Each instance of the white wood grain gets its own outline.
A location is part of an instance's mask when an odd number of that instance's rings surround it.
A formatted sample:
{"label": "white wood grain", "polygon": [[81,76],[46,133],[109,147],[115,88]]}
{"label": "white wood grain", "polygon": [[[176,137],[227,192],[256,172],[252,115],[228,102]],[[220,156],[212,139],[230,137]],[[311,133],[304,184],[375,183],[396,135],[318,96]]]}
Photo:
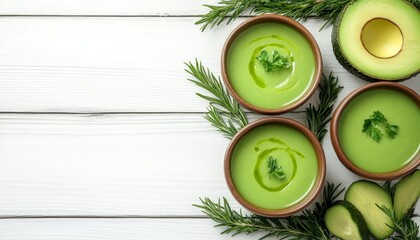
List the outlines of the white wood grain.
{"label": "white wood grain", "polygon": [[[203,33],[193,23],[199,18],[154,18],[146,17],[124,18],[108,18],[2,17],[0,21],[0,112],[92,112],[92,115],[40,114],[0,114],[0,217],[33,216],[112,216],[171,217],[202,216],[199,210],[190,205],[205,195],[214,199],[225,195],[235,208],[240,207],[232,198],[225,185],[222,165],[224,152],[228,142],[198,114],[126,114],[96,115],[95,112],[203,112],[207,103],[198,99],[193,93],[199,89],[187,81],[182,62],[198,57],[215,72],[219,73],[219,54],[224,41],[230,32],[242,19],[229,26]],[[203,238],[222,239],[208,219],[116,219],[108,220],[64,219],[9,220],[0,220],[0,239],[100,239],[192,239]],[[332,53],[329,38],[331,28],[318,33],[321,22],[313,20],[305,24],[317,39],[323,53],[326,72],[332,70],[338,74],[345,88],[340,100],[350,91],[367,83],[350,75],[338,65]],[[51,0],[50,10],[47,4],[37,9],[32,5],[25,5],[28,12],[8,12],[10,14],[132,14],[116,7],[115,11],[108,13],[109,4],[97,13],[86,8],[86,12],[81,12],[76,1],[59,10]],[[339,162],[328,138],[323,141],[328,163],[327,181],[343,182],[346,187],[358,177],[346,170]],[[139,15],[166,15],[163,11],[156,11],[152,5]],[[403,83],[420,92],[420,85],[418,77]],[[303,121],[303,114],[289,114],[285,116]],[[190,11],[183,12],[175,7],[171,14],[194,14]],[[250,119],[261,117],[253,114]]]}
{"label": "white wood grain", "polygon": [[[220,56],[223,43],[229,34],[243,19],[238,20],[231,25],[202,33],[194,23],[198,18],[59,18],[41,17],[37,18],[15,17],[0,18],[0,111],[80,112],[203,112],[207,103],[198,99],[193,93],[201,90],[185,79],[189,76],[183,71],[185,61],[199,59],[216,74],[220,73]],[[330,35],[331,27],[319,32],[322,22],[313,19],[305,24],[317,40],[323,54],[325,73],[332,71],[339,76],[345,88],[340,96],[340,100],[349,92],[367,83],[345,71],[336,61],[331,50]],[[420,92],[420,76],[402,83]]]}
{"label": "white wood grain", "polygon": [[[189,114],[103,115],[98,116],[82,115],[16,115],[0,114],[0,216],[40,215],[45,216],[76,216],[80,215],[117,216],[125,215],[148,216],[197,216],[202,214],[190,205],[198,202],[198,198],[207,196],[215,200],[226,195],[235,208],[239,205],[232,199],[225,183],[223,172],[223,158],[228,141],[198,114]],[[346,185],[358,178],[345,169],[338,161],[332,149],[330,141],[326,138],[324,145],[328,163],[328,181],[342,182]],[[304,114],[285,114],[288,117],[303,121]],[[252,115],[252,119],[260,118],[258,115]]]}
{"label": "white wood grain", "polygon": [[[201,212],[190,205],[198,202],[198,197],[210,197],[215,200],[225,195],[235,208],[239,208],[227,189],[223,174],[223,158],[228,142],[198,114],[191,113],[205,111],[206,103],[194,95],[198,88],[186,80],[183,62],[198,58],[216,74],[220,72],[220,52],[226,37],[245,17],[228,26],[201,33],[194,23],[200,18],[192,17],[208,12],[201,4],[216,4],[218,0],[188,1],[155,0],[75,0],[69,1],[47,0],[0,0],[0,51],[0,112],[88,112],[93,114],[0,114],[0,240],[36,240],[61,239],[65,240],[174,239],[232,239],[219,233],[220,229],[212,228],[214,222],[204,218],[195,219],[186,217],[202,216]],[[339,100],[352,90],[367,83],[348,74],[337,62],[332,53],[330,39],[331,28],[318,32],[323,22],[312,20],[304,24],[317,40],[323,54],[326,72],[333,71],[339,76],[344,89]],[[348,185],[359,178],[344,168],[339,162],[327,137],[323,143],[327,159],[327,180]],[[132,216],[138,219],[61,218],[80,216]],[[420,76],[403,83],[420,93]],[[70,17],[8,17],[3,15],[66,15]],[[303,113],[292,113],[284,116],[303,121]],[[96,114],[101,112],[141,112],[147,114]],[[15,219],[21,217],[34,217],[55,216],[60,218],[42,219]],[[262,235],[240,236],[233,239],[255,239]],[[250,114],[252,121],[261,115]]]}
{"label": "white wood grain", "polygon": [[142,239],[146,240],[161,239],[183,240],[190,239],[194,240],[201,239],[223,240],[221,239],[244,240],[258,239],[262,234],[241,235],[233,238],[228,235],[221,235],[222,228],[213,228],[214,222],[208,219],[22,219],[18,220],[0,220],[0,239],[5,240],[109,240],[137,240]]}
{"label": "white wood grain", "polygon": [[203,60],[205,64],[216,72],[219,71],[219,56],[224,40],[233,26],[214,32],[201,33],[194,24],[194,19],[185,18],[36,18],[1,18],[0,23],[0,111],[83,111],[94,112],[111,111],[162,112],[173,111],[177,112],[204,111],[206,105],[204,101],[199,101],[193,93],[199,89],[186,80],[187,76],[183,62],[193,60],[197,57]]}
{"label": "white wood grain", "polygon": [[[170,239],[175,240],[198,239],[227,240],[225,239],[238,240],[245,240],[258,239],[264,235],[261,233],[253,233],[249,235],[242,234],[232,237],[228,234],[221,235],[220,232],[224,229],[212,227],[216,224],[209,219],[10,219],[6,220],[0,220],[0,239],[5,240],[109,240],[132,240],[145,239],[149,240],[156,239]],[[270,237],[266,240],[272,240],[277,239],[274,237]]]}
{"label": "white wood grain", "polygon": [[208,9],[202,6],[204,4],[217,4],[218,0],[177,0],[175,4],[173,0],[73,0],[69,1],[51,0],[0,0],[0,15],[86,15],[153,15],[157,16],[178,15],[195,15],[207,13]]}

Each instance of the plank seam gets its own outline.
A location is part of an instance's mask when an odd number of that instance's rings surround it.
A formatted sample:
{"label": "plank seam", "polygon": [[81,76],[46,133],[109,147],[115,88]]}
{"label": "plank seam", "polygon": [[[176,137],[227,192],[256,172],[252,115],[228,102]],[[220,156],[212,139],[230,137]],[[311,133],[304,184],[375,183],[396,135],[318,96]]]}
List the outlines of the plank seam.
{"label": "plank seam", "polygon": [[[30,111],[0,111],[0,114],[5,114],[26,115],[31,115],[29,114],[37,115],[35,114],[42,115],[90,115],[94,116],[111,115],[156,115],[162,114],[169,115],[181,115],[200,114],[204,114],[207,112],[63,112],[46,112],[40,111],[42,112]],[[287,113],[290,113],[297,114],[306,112],[302,110],[300,111],[292,111]],[[249,112],[244,112],[247,114],[255,114],[257,113]],[[266,116],[268,115],[264,115],[260,114],[262,116]]]}
{"label": "plank seam", "polygon": [[[203,16],[205,14],[197,15],[141,15],[143,14],[135,15],[121,15],[99,14],[86,15],[80,14],[36,14],[32,15],[22,14],[2,14],[0,17],[19,17],[30,18],[35,17],[35,18],[39,17],[64,18],[199,18]],[[238,16],[238,18],[247,18],[255,15],[240,15],[242,16]],[[227,16],[225,17],[229,17],[231,16]]]}
{"label": "plank seam", "polygon": [[174,215],[170,216],[166,215],[157,215],[153,216],[141,215],[103,215],[105,216],[97,215],[17,215],[19,216],[11,215],[6,215],[4,216],[0,216],[0,220],[27,219],[209,219],[209,216],[199,215]]}

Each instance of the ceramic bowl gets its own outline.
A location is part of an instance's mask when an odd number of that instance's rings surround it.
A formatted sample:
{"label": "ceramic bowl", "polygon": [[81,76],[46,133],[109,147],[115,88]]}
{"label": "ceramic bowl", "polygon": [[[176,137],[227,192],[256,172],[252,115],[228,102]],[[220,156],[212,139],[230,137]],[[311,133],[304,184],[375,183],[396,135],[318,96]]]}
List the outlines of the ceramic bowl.
{"label": "ceramic bowl", "polygon": [[[415,109],[420,110],[420,96],[413,90],[401,84],[388,82],[379,82],[369,84],[354,91],[347,96],[338,106],[334,113],[331,121],[330,130],[331,139],[333,147],[339,159],[344,166],[356,174],[366,178],[377,180],[390,180],[399,178],[407,174],[417,168],[420,164],[420,153],[419,149],[420,143],[420,131],[419,122],[417,121],[415,112],[399,112],[404,108],[398,106],[391,109],[395,110],[388,110],[388,113],[396,112],[392,114],[384,114],[385,118],[392,121],[391,124],[400,125],[394,119],[398,118],[405,119],[414,116],[413,123],[408,126],[404,129],[400,126],[399,132],[394,138],[390,138],[387,134],[384,128],[380,129],[383,134],[382,139],[377,143],[367,134],[362,131],[364,123],[362,118],[368,118],[370,112],[381,109],[391,102],[398,101],[394,96],[388,95],[381,96],[371,94],[373,101],[368,97],[370,93],[377,94],[378,90],[387,91],[387,93],[400,93],[408,99],[408,103]],[[381,143],[384,149],[388,149],[393,148],[392,152],[399,154],[406,150],[408,143],[403,138],[402,133],[407,134],[407,132],[411,132],[418,143],[414,143],[413,154],[409,152],[410,158],[401,160],[406,163],[396,170],[384,171],[371,170],[366,167],[356,163],[356,158],[360,159],[368,154],[367,152],[380,152]],[[365,116],[357,121],[360,122],[359,126],[351,131],[358,136],[363,135],[365,139],[360,140],[362,147],[358,146],[359,152],[357,156],[345,150],[345,144],[350,147],[351,145],[348,139],[346,144],[344,134],[340,132],[340,125],[344,120],[343,113],[349,108],[347,116],[357,116],[355,109],[349,106],[361,106],[359,108],[366,112]],[[387,156],[380,158],[368,156],[368,160],[374,162],[373,166],[383,165],[384,166],[390,165],[390,163],[386,164]],[[398,147],[398,141],[402,141],[403,146]],[[377,102],[372,107],[368,107],[375,101]],[[393,116],[393,119],[388,119],[389,115]],[[378,125],[378,128],[382,127]]]}
{"label": "ceramic bowl", "polygon": [[[226,87],[235,100],[239,102],[244,107],[252,111],[265,114],[277,114],[284,113],[297,108],[307,101],[314,93],[322,77],[322,66],[323,66],[321,54],[318,46],[315,40],[309,31],[299,23],[287,17],[273,14],[267,14],[254,17],[244,22],[237,27],[233,31],[227,39],[222,50],[221,62],[222,78]],[[298,35],[303,36],[303,41],[310,45],[308,48],[312,51],[314,58],[314,64],[313,73],[308,78],[308,84],[304,90],[302,90],[296,98],[275,109],[256,106],[243,98],[235,89],[231,83],[231,79],[228,72],[228,56],[232,45],[238,37],[245,31],[252,27],[264,23],[277,23],[291,28],[297,31]],[[297,64],[292,66],[294,71],[300,67]],[[252,86],[258,88],[257,83]],[[278,94],[283,94],[283,92],[279,92]],[[304,52],[305,58],[307,57]],[[287,39],[287,33],[285,37]],[[302,81],[301,79],[296,81]]]}
{"label": "ceramic bowl", "polygon": [[[270,217],[280,217],[289,216],[304,209],[307,206],[316,198],[323,188],[326,170],[326,166],[324,152],[320,143],[312,132],[300,123],[290,119],[278,117],[268,117],[256,121],[248,125],[235,135],[228,147],[225,155],[224,166],[225,178],[229,189],[236,200],[244,207],[250,211],[258,215]],[[297,134],[300,138],[294,142],[283,135],[284,144],[290,143],[290,150],[294,148],[299,150],[303,150],[300,156],[303,158],[296,157],[298,163],[293,168],[293,172],[296,168],[297,173],[291,174],[290,181],[286,175],[287,186],[277,192],[267,192],[267,194],[279,194],[277,195],[269,195],[276,199],[281,199],[288,193],[295,193],[295,189],[303,186],[309,186],[301,190],[304,194],[292,196],[294,202],[285,207],[273,208],[269,209],[258,205],[261,205],[243,197],[235,182],[232,163],[235,159],[235,152],[240,145],[242,140],[247,142],[251,135],[257,133],[253,130],[266,126],[271,126],[289,129]],[[245,171],[240,170],[239,172],[245,172],[245,179],[253,179],[252,185],[242,185],[249,189],[253,187],[259,188],[258,182],[255,177],[255,167]],[[301,182],[301,175],[305,179],[309,174],[306,168],[312,168],[313,173],[309,184]],[[257,166],[259,159],[246,155],[247,161],[251,160],[250,166]],[[307,146],[314,150],[304,150],[301,144],[303,140]],[[255,147],[255,151],[265,152],[266,150],[262,147],[270,147],[261,145],[261,150]],[[252,190],[251,194],[255,195],[259,193]],[[265,173],[265,161],[262,166]],[[254,147],[246,149],[254,151]],[[262,142],[258,137],[255,141]],[[270,181],[266,176],[265,181]],[[305,154],[311,152],[311,154],[307,154],[305,159]],[[266,190],[261,188],[261,192]],[[289,159],[285,160],[282,161],[289,161]],[[258,156],[257,154],[252,156]]]}

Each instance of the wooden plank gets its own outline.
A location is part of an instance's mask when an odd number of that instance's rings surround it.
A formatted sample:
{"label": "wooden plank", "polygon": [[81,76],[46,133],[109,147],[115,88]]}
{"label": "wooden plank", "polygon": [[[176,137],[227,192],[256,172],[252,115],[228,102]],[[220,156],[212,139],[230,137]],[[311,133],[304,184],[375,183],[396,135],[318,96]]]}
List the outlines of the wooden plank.
{"label": "wooden plank", "polygon": [[219,68],[219,55],[225,38],[233,26],[215,33],[201,33],[194,24],[194,19],[178,18],[17,18],[1,18],[0,23],[0,111],[48,111],[101,112],[105,111],[126,112],[181,112],[204,111],[206,104],[193,94],[199,89],[185,79],[189,76],[184,71],[184,62],[198,58],[203,59],[204,63],[217,73]]}
{"label": "wooden plank", "polygon": [[[143,216],[201,216],[200,211],[190,205],[198,202],[199,197],[210,197],[215,200],[225,195],[235,207],[239,206],[232,198],[225,183],[223,169],[223,158],[228,141],[198,114],[154,114],[102,115],[98,116],[84,115],[46,115],[0,114],[0,121],[0,212],[0,216],[38,215],[45,216],[77,216],[81,215],[114,216],[128,215]],[[339,163],[327,138],[324,145],[328,163],[328,180],[336,182],[343,182],[345,186],[357,178]],[[286,114],[285,116],[304,122],[304,114]],[[251,120],[262,117],[253,114]]]}
{"label": "wooden plank", "polygon": [[[230,194],[225,183],[223,169],[223,158],[228,141],[198,114],[139,114],[89,115],[46,115],[0,114],[0,121],[0,217],[31,216],[170,216],[202,216],[201,212],[190,205],[199,202],[198,197],[209,197],[215,200],[223,196],[227,197],[234,207],[239,207]],[[352,182],[359,178],[344,168],[338,160],[327,137],[323,143],[327,160],[327,180],[348,186]],[[286,114],[285,116],[304,122],[304,114]],[[251,115],[251,121],[261,117],[257,115]]]}
{"label": "wooden plank", "polygon": [[[58,18],[41,17],[37,18],[14,17],[2,17],[0,21],[0,111],[13,112],[17,111],[26,112],[203,112],[207,103],[197,98],[193,93],[201,90],[185,79],[189,77],[184,71],[184,62],[198,58],[216,74],[220,73],[220,56],[223,43],[229,34],[243,19],[238,20],[231,25],[202,33],[194,23],[198,18]],[[338,64],[333,55],[330,40],[331,27],[320,31],[323,22],[312,20],[304,24],[318,41],[323,55],[326,73],[332,71],[338,75],[345,88],[340,99],[352,90],[367,83],[349,74]],[[403,83],[420,92],[420,76]]]}
{"label": "wooden plank", "polygon": [[[228,239],[237,240],[245,240],[258,239],[264,235],[261,233],[253,233],[249,235],[242,234],[231,238],[228,234],[221,235],[222,228],[214,228],[215,223],[208,219],[11,219],[7,220],[0,220],[0,238],[3,240],[54,240],[58,239],[63,240],[120,240],[157,239],[190,240],[203,239],[224,240]],[[273,240],[277,238],[271,237],[266,240]]]}
{"label": "wooden plank", "polygon": [[177,0],[175,5],[171,0],[153,0],[155,1],[140,0],[74,0],[66,2],[55,0],[21,0],[17,1],[9,0],[0,0],[0,15],[118,15],[152,15],[156,16],[179,15],[195,15],[207,13],[207,9],[201,5],[206,4],[216,4],[218,0],[201,0],[197,1],[183,0]]}
{"label": "wooden plank", "polygon": [[200,211],[192,207],[191,203],[197,203],[200,196],[216,197],[229,195],[223,176],[223,155],[228,142],[217,132],[198,114],[174,115],[106,115],[102,116],[76,115],[2,115],[0,117],[0,193],[0,215],[6,216],[21,215],[200,215]]}
{"label": "wooden plank", "polygon": [[116,240],[161,239],[184,240],[209,239],[218,240],[227,239],[246,240],[257,239],[263,235],[259,234],[243,235],[232,238],[227,235],[223,235],[219,234],[222,228],[213,228],[214,222],[208,219],[21,219],[17,220],[0,220],[0,238],[3,240],[54,240],[58,239],[63,240]]}

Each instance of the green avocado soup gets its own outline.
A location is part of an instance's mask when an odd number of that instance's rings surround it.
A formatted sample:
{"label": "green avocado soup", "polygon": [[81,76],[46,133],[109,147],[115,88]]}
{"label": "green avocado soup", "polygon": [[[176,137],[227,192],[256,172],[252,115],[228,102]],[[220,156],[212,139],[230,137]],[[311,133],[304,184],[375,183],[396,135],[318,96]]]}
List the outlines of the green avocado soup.
{"label": "green avocado soup", "polygon": [[[297,203],[308,195],[315,184],[318,170],[318,162],[316,153],[313,146],[306,136],[294,128],[280,124],[272,123],[259,126],[251,130],[239,140],[232,153],[231,158],[230,169],[233,183],[239,194],[248,202],[258,207],[273,210],[284,209]],[[278,164],[284,171],[284,179],[275,178],[268,173],[268,160],[270,156],[276,159]]]}
{"label": "green avocado soup", "polygon": [[[248,103],[252,105],[260,108],[272,110],[292,104],[304,96],[310,88],[315,72],[315,57],[312,49],[307,39],[299,32],[293,28],[284,24],[272,22],[257,24],[247,29],[238,35],[230,47],[227,58],[227,73],[230,83],[237,94]],[[262,64],[257,58],[262,51],[266,51],[271,57],[274,51],[287,58],[290,64],[289,68],[281,68],[270,72],[266,72]]]}
{"label": "green avocado soup", "polygon": [[[338,127],[338,133],[340,145],[348,159],[358,167],[366,171],[374,173],[386,173],[393,172],[400,169],[406,165],[419,154],[420,144],[420,109],[413,99],[407,95],[399,91],[386,88],[378,88],[369,90],[360,94],[348,103],[339,120]],[[390,123],[399,127],[398,134],[393,138],[386,135],[385,129],[379,128],[384,134],[379,142],[374,141],[368,134],[362,132],[364,121],[375,111],[380,111]]]}

